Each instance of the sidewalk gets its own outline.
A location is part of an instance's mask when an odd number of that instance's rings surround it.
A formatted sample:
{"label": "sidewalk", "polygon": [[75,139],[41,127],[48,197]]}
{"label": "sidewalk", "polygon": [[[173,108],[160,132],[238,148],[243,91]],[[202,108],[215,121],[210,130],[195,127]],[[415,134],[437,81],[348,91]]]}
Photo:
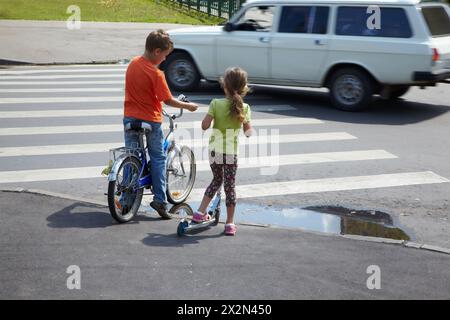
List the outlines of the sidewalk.
{"label": "sidewalk", "polygon": [[[84,202],[23,192],[0,192],[2,230],[0,241],[0,299],[260,299],[450,299],[450,260],[448,254],[440,253],[393,244],[369,242],[290,229],[239,225],[236,237],[222,236],[223,223],[200,233],[178,238],[176,234],[177,220],[162,220],[155,214],[140,214],[131,223],[119,225],[112,221],[107,207]],[[68,290],[65,284],[69,275],[65,272],[70,265],[78,265],[81,271],[81,290]],[[366,283],[371,274],[365,273],[370,265],[380,266],[381,274],[381,290],[368,290]]]}
{"label": "sidewalk", "polygon": [[161,28],[165,30],[184,27],[189,25],[172,24],[136,23],[82,22],[80,30],[68,30],[65,21],[36,21],[14,20],[0,20],[0,60],[6,60],[38,64],[71,63],[111,62],[123,59],[129,59],[143,52],[146,37],[151,31]]}

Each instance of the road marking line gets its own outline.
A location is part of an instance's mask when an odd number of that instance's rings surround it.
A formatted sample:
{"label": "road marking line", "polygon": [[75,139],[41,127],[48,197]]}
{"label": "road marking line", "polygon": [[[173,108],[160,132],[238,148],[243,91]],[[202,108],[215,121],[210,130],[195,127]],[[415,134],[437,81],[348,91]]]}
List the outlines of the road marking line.
{"label": "road marking line", "polygon": [[[58,145],[31,146],[27,147],[6,147],[0,148],[0,157],[36,156],[46,155],[67,154],[96,153],[108,152],[111,149],[122,147],[124,143],[120,142],[114,143],[109,143],[80,144]],[[332,141],[356,139],[356,138],[344,132],[333,132],[335,133],[302,134],[280,135],[277,143],[283,144],[286,143],[307,142],[326,141]],[[245,147],[251,145],[271,144],[275,143],[273,137],[269,136],[260,136],[246,140],[240,147],[241,153],[246,153]],[[208,146],[208,138],[206,137],[202,139],[183,140],[179,139],[177,141],[182,144],[190,146],[192,148],[204,148]]]}
{"label": "road marking line", "polygon": [[37,85],[41,86],[50,85],[99,85],[122,84],[126,84],[124,80],[113,80],[95,81],[91,81],[87,80],[85,81],[0,81],[0,86],[3,85],[17,85],[21,86],[30,85]]}
{"label": "road marking line", "polygon": [[[430,171],[424,172],[416,172],[389,174],[332,178],[300,180],[264,183],[260,184],[242,185],[236,187],[237,197],[241,199],[248,198],[299,194],[325,192],[356,190],[392,187],[430,184],[450,182],[449,180]],[[101,172],[106,166],[96,166],[94,167],[66,168],[11,171],[0,172],[0,183],[19,183],[45,181],[51,181],[81,179],[98,178],[102,177]],[[205,188],[193,190],[188,200],[191,201],[201,201]]]}
{"label": "road marking line", "polygon": [[[50,103],[68,103],[91,102],[124,102],[124,95],[118,95],[116,96],[104,96],[100,97],[96,96],[86,97],[37,97],[15,98],[0,98],[0,104],[27,104]],[[223,98],[223,96],[199,96],[188,96],[189,100],[194,101],[210,101],[215,98]],[[252,100],[271,99],[270,97],[262,96],[248,96],[247,99]]]}
{"label": "road marking line", "polygon": [[75,73],[98,72],[125,72],[127,68],[119,68],[115,67],[117,68],[110,68],[106,69],[102,68],[82,69],[45,69],[23,70],[8,70],[0,71],[0,75],[24,75],[28,74],[51,73]]}
{"label": "road marking line", "polygon": [[122,87],[120,88],[44,88],[37,88],[15,89],[0,89],[0,93],[57,93],[80,92],[124,92],[124,88]]}
{"label": "road marking line", "polygon": [[[415,172],[387,174],[347,177],[318,179],[298,180],[236,186],[237,199],[300,194],[326,192],[357,190],[418,185],[441,183],[448,183],[450,180],[440,176],[430,171],[423,172]],[[188,201],[201,201],[204,193],[205,189],[194,189],[189,197]]]}
{"label": "road marking line", "polygon": [[124,100],[123,94],[118,96],[96,97],[98,96],[86,97],[49,97],[15,98],[0,98],[0,104],[22,104],[53,103],[68,103],[91,102],[123,102]]}
{"label": "road marking line", "polygon": [[78,78],[82,79],[93,78],[125,78],[125,74],[124,72],[120,74],[115,73],[101,74],[85,75],[87,74],[76,75],[78,74],[64,75],[44,75],[40,76],[36,75],[32,75],[26,76],[27,75],[11,76],[4,76],[3,79],[6,80],[48,80],[65,79]]}
{"label": "road marking line", "polygon": [[[63,117],[108,116],[123,116],[123,107],[119,108],[99,109],[80,109],[74,110],[68,109],[58,110],[18,111],[0,111],[0,119],[19,118],[44,118]],[[290,105],[258,105],[251,107],[251,110],[255,112],[289,111],[298,110]],[[195,113],[207,113],[209,108],[210,107],[199,107]],[[167,107],[165,109],[170,113],[178,113],[180,109]]]}
{"label": "road marking line", "polygon": [[[0,136],[16,136],[31,135],[54,134],[92,133],[111,132],[119,132],[123,131],[123,124],[100,124],[98,125],[86,125],[64,126],[25,127],[0,128]],[[272,119],[257,119],[252,121],[252,127],[269,126],[304,125],[320,124],[324,122],[316,119],[304,118],[292,118],[288,119],[278,118]],[[340,132],[334,132],[330,133],[324,133],[302,134],[308,137],[315,137],[320,141],[323,137],[327,138],[331,135],[347,138],[349,137],[354,138],[353,136]],[[200,128],[200,121],[188,121],[178,123],[178,129],[187,129]],[[164,121],[163,129],[168,129],[168,123]]]}
{"label": "road marking line", "polygon": [[[360,150],[356,151],[335,152],[319,153],[295,154],[267,156],[261,157],[239,157],[239,168],[246,168],[273,167],[291,165],[313,164],[324,163],[350,161],[376,160],[389,159],[393,159],[397,158],[396,156],[383,150]],[[197,169],[200,171],[210,171],[209,160],[197,161]]]}
{"label": "road marking line", "polygon": [[[240,159],[240,168],[250,168],[262,166],[269,167],[280,165],[315,163],[342,161],[373,160],[376,159],[391,159],[397,157],[383,150],[368,150],[366,151],[353,151],[322,153],[297,154],[274,156],[243,158]],[[81,154],[86,153],[100,153],[107,152],[111,149],[122,147],[124,143],[99,143],[95,144],[48,145],[44,146],[16,147],[8,147],[0,148],[0,157],[36,156],[49,155]],[[299,135],[281,135],[279,138],[279,143],[305,142],[305,135],[297,134]],[[208,145],[208,139],[194,139],[182,141],[192,148],[206,148]],[[253,139],[246,141],[246,145],[258,145],[268,143],[273,143],[270,136],[262,136],[257,139]],[[203,161],[198,161],[199,170],[209,170],[209,163],[207,159]],[[245,149],[245,145],[241,145],[242,149],[241,154],[246,154]]]}

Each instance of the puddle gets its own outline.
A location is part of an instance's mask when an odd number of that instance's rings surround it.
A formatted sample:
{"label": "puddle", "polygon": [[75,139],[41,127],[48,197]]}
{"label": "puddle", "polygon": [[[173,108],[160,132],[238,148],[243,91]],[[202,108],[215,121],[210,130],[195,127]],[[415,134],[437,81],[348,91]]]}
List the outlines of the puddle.
{"label": "puddle", "polygon": [[[387,238],[399,240],[410,240],[410,236],[401,229],[394,225],[392,217],[388,214],[383,212],[371,210],[353,210],[342,207],[324,206],[318,206],[303,208],[293,208],[270,206],[262,206],[254,204],[250,204],[239,202],[235,214],[235,222],[240,223],[250,223],[272,225],[286,227],[298,228],[306,230],[336,234],[356,235]],[[170,209],[174,214],[178,214],[181,208],[184,208],[184,212],[190,215],[198,208],[199,202],[193,202],[188,205],[184,204]],[[222,201],[220,221],[224,222],[226,218],[226,207]]]}

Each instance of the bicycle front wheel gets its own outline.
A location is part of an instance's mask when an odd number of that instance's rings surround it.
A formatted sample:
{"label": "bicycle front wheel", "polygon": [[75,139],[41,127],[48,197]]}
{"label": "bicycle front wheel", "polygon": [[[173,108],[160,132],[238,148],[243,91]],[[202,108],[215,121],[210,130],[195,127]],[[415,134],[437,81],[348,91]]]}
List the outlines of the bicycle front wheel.
{"label": "bicycle front wheel", "polygon": [[110,212],[112,216],[117,222],[122,223],[130,221],[136,214],[141,204],[143,193],[143,189],[138,187],[139,172],[141,167],[141,164],[139,160],[133,157],[126,158],[118,170],[116,181],[110,181],[108,188],[108,203]]}
{"label": "bicycle front wheel", "polygon": [[185,201],[192,189],[195,181],[196,171],[196,166],[194,154],[190,148],[186,146],[182,146],[179,151],[174,151],[176,152],[174,156],[167,165],[167,197],[169,202],[173,204],[179,204]]}

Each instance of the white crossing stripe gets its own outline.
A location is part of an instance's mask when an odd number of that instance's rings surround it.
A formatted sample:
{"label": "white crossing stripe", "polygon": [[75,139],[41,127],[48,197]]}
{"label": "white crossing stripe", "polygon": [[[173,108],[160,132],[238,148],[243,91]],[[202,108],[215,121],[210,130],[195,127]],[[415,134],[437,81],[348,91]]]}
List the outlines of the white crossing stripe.
{"label": "white crossing stripe", "polygon": [[126,71],[126,68],[119,68],[115,67],[117,68],[110,68],[106,69],[102,68],[75,69],[44,69],[22,70],[2,70],[0,71],[0,75],[22,75],[28,74],[51,73],[77,73],[96,72],[94,73],[101,72],[122,72]]}
{"label": "white crossing stripe", "polygon": [[89,97],[43,97],[21,98],[0,98],[0,104],[26,104],[49,103],[68,103],[91,102],[123,102],[124,100],[123,94],[122,95],[114,96],[99,97],[95,96]]}
{"label": "white crossing stripe", "polygon": [[[236,186],[237,197],[241,199],[246,198],[255,198],[271,196],[275,196],[325,192],[329,192],[392,187],[441,183],[448,183],[450,180],[440,176],[430,171],[424,172],[414,172],[360,176],[341,177],[337,178],[313,179],[266,183]],[[206,189],[194,189],[191,194],[188,200],[193,201],[201,201],[201,200]]]}
{"label": "white crossing stripe", "polygon": [[[73,69],[78,68],[111,68],[126,67],[130,64],[115,63],[97,64],[96,63],[90,64],[86,64],[80,63],[82,64],[73,64],[67,65],[51,66],[53,65],[46,66],[48,69],[55,68]],[[14,68],[17,69],[28,69],[31,67],[23,66],[18,66]]]}
{"label": "white crossing stripe", "polygon": [[35,85],[43,86],[50,85],[52,86],[57,85],[100,85],[121,84],[125,84],[125,80],[111,80],[95,81],[87,80],[85,81],[0,81],[0,86],[5,85],[20,85],[18,86]]}
{"label": "white crossing stripe", "polygon": [[[353,190],[391,187],[440,183],[445,183],[450,182],[449,180],[430,171],[424,172],[417,172],[373,175],[333,178],[300,180],[235,186],[238,198],[247,198],[273,196],[325,192]],[[80,179],[97,178],[101,177],[101,172],[106,166],[96,166],[94,167],[65,168],[10,171],[0,172],[0,183],[16,183]],[[194,189],[189,198],[190,201],[197,201],[201,200],[205,190],[203,189]]]}
{"label": "white crossing stripe", "polygon": [[[239,168],[277,167],[278,166],[326,163],[333,162],[354,161],[373,160],[392,159],[397,158],[396,156],[383,150],[361,150],[357,151],[334,152],[320,153],[294,154],[257,157],[239,157]],[[197,171],[210,171],[209,160],[203,160],[201,161],[197,161]]]}
{"label": "white crossing stripe", "polygon": [[79,74],[61,75],[29,75],[7,76],[3,77],[3,79],[12,80],[50,80],[63,79],[78,78],[82,79],[93,78],[125,78],[125,74],[124,72],[120,74],[115,73],[101,74],[91,74],[87,75],[85,74],[77,75]]}
{"label": "white crossing stripe", "polygon": [[[376,160],[396,158],[397,157],[383,150],[366,150],[364,151],[338,152],[324,153],[298,154],[277,156],[246,158],[244,157],[239,159],[239,168],[273,167],[298,164],[297,165],[304,164],[349,161]],[[100,173],[106,166],[98,166],[96,167],[86,167],[72,168],[50,169],[26,170],[0,172],[0,183],[10,183],[22,182],[45,181],[73,179],[95,178],[100,176]],[[209,171],[210,169],[208,160],[197,162],[197,171]],[[61,174],[63,179],[58,179]]]}
{"label": "white crossing stripe", "polygon": [[122,87],[120,88],[48,88],[42,89],[44,88],[16,89],[0,89],[0,93],[58,93],[81,92],[124,92],[124,88]]}
{"label": "white crossing stripe", "polygon": [[[86,97],[47,97],[7,98],[0,98],[0,104],[26,104],[49,103],[68,103],[91,102],[124,102],[124,95],[118,95],[116,96],[104,96],[100,97],[96,96]],[[187,96],[189,100],[194,101],[203,101],[201,100],[209,101],[215,98],[224,98],[222,96],[197,95],[199,96]],[[267,96],[248,96],[247,99],[254,100],[269,99]]]}
{"label": "white crossing stripe", "polygon": [[[4,147],[0,148],[0,157],[35,156],[46,155],[67,154],[96,153],[107,152],[111,149],[115,148],[122,147],[124,143],[105,143],[83,144],[55,145],[48,145],[21,147]],[[305,142],[326,141],[349,140],[357,138],[344,132],[336,132],[332,133],[306,134],[297,134],[279,135],[276,142],[281,144],[288,143]],[[251,145],[270,144],[275,143],[273,136],[259,136],[244,140],[240,147],[243,151],[247,145]],[[208,136],[201,139],[177,139],[178,143],[189,146],[192,148],[202,148],[208,146]],[[268,161],[267,159],[262,161]]]}
{"label": "white crossing stripe", "polygon": [[[118,108],[100,109],[82,109],[72,110],[70,109],[58,110],[18,111],[0,111],[0,119],[19,118],[42,118],[63,117],[108,116],[114,116],[118,115],[123,116],[123,107]],[[297,110],[295,108],[289,105],[258,105],[251,107],[251,110],[257,112],[287,111]],[[199,107],[194,113],[205,113],[208,111],[208,107]],[[178,113],[180,109],[168,107],[164,108],[170,113]],[[185,110],[188,114],[191,112]]]}
{"label": "white crossing stripe", "polygon": [[[6,147],[0,148],[0,157],[12,157],[35,156],[62,154],[67,154],[96,153],[107,152],[111,149],[118,148],[123,146],[123,142],[113,142],[109,143],[94,143],[78,144],[56,145],[17,147]],[[330,132],[332,133],[308,134],[293,134],[279,135],[276,139],[271,136],[259,136],[244,140],[240,147],[244,152],[247,145],[269,144],[278,143],[313,142],[318,141],[331,141],[356,139],[356,138],[343,132]],[[192,148],[203,148],[208,146],[208,135],[201,139],[178,139],[179,143],[186,145]],[[347,151],[340,153],[319,153],[314,155],[326,158],[330,156],[345,155],[355,151]],[[256,162],[263,163],[269,163],[274,159],[268,159],[261,157]],[[380,152],[386,151],[374,150],[376,157],[380,156]],[[308,155],[303,155],[302,161],[308,161]],[[360,156],[359,152],[351,155],[357,158]],[[288,161],[289,156],[281,156]],[[384,152],[383,157],[388,156]],[[363,154],[364,158],[368,154]],[[393,157],[391,154],[389,157]]]}
{"label": "white crossing stripe", "polygon": [[[118,132],[123,131],[123,124],[100,124],[98,125],[86,125],[64,126],[27,127],[0,128],[0,136],[32,135],[53,134],[93,133],[108,132]],[[264,126],[278,126],[295,125],[318,124],[322,123],[320,120],[308,118],[292,118],[288,119],[278,118],[272,119],[256,119],[251,122],[253,127]],[[178,129],[187,129],[200,128],[200,121],[195,121],[187,122],[188,121],[178,123]],[[329,134],[342,136],[342,133],[324,133],[327,137]],[[166,121],[163,125],[163,129],[168,129],[168,124]],[[319,140],[322,134],[319,134]],[[313,134],[311,135],[316,136],[317,134]]]}
{"label": "white crossing stripe", "polygon": [[89,167],[69,168],[47,169],[28,170],[14,171],[10,171],[0,172],[0,183],[34,182],[41,181],[47,181],[68,180],[77,179],[94,178],[101,177],[101,171],[106,167],[105,166],[101,167]]}

